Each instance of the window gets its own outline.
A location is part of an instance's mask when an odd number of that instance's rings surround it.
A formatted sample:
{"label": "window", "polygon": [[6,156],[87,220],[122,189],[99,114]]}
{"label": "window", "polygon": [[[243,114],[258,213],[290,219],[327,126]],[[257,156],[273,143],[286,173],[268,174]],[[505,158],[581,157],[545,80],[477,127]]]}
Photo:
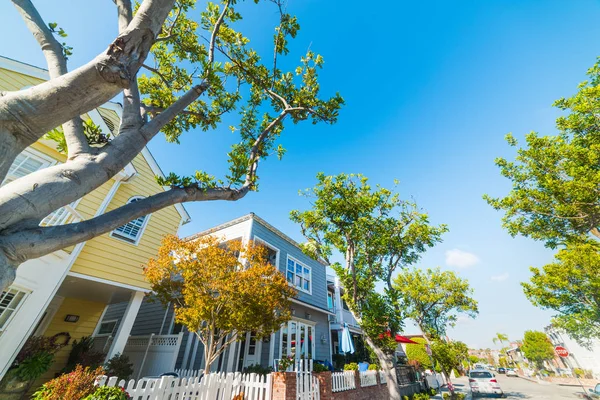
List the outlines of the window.
{"label": "window", "polygon": [[45,157],[41,154],[28,149],[19,154],[15,159],[10,167],[5,179],[1,184],[6,184],[41,169],[42,169],[47,167],[54,163],[50,159]]}
{"label": "window", "polygon": [[293,356],[297,359],[311,359],[315,353],[315,342],[314,338],[315,330],[315,326],[298,321],[292,320],[282,326],[280,340],[280,351],[281,357],[289,356]]}
{"label": "window", "polygon": [[[133,244],[137,244],[141,236],[148,219],[148,215],[145,215],[129,222],[128,223],[117,228],[111,233],[111,236],[128,242]],[[127,204],[143,199],[144,198],[138,196],[130,199]]]}
{"label": "window", "polygon": [[269,263],[274,266],[278,268],[279,253],[279,249],[278,249],[265,241],[256,236],[255,235],[254,240],[256,244],[264,246],[267,250],[267,258]]}
{"label": "window", "polygon": [[18,310],[23,304],[25,299],[29,293],[24,291],[19,290],[15,288],[10,287],[5,291],[0,292],[0,332],[4,331]]}
{"label": "window", "polygon": [[334,293],[330,291],[327,292],[327,297],[328,307],[329,311],[334,312],[335,312],[335,302]]}
{"label": "window", "polygon": [[117,326],[118,320],[111,320],[107,321],[103,321],[100,325],[97,334],[94,336],[108,336],[113,335],[114,332]]}
{"label": "window", "polygon": [[311,293],[311,269],[308,267],[300,263],[296,260],[288,256],[287,265],[286,277],[288,282],[293,286],[307,293]]}

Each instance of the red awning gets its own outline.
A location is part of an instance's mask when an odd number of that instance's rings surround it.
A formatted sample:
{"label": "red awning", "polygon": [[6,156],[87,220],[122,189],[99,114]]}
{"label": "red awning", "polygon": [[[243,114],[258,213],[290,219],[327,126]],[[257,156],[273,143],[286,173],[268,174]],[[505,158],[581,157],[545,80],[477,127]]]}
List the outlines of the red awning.
{"label": "red awning", "polygon": [[404,336],[397,334],[396,334],[395,338],[396,342],[401,343],[418,344],[418,343]]}

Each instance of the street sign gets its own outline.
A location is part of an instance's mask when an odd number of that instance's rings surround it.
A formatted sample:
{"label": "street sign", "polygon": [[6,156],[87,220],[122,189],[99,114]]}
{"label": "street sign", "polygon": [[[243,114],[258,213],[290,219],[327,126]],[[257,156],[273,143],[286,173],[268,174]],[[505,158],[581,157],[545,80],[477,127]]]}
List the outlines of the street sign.
{"label": "street sign", "polygon": [[569,353],[567,349],[561,346],[556,346],[555,349],[556,354],[560,356],[561,357],[565,358],[569,356]]}

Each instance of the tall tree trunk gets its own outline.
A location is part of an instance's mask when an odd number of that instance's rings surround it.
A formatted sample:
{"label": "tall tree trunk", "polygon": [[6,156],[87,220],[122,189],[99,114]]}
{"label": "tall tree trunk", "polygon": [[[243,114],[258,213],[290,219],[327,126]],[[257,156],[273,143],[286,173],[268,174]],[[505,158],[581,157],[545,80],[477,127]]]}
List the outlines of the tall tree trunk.
{"label": "tall tree trunk", "polygon": [[367,336],[365,336],[368,344],[373,350],[377,357],[381,366],[386,377],[389,397],[390,400],[400,400],[401,398],[399,390],[399,386],[397,378],[393,354],[389,354],[384,352],[381,348],[374,343],[374,341]]}

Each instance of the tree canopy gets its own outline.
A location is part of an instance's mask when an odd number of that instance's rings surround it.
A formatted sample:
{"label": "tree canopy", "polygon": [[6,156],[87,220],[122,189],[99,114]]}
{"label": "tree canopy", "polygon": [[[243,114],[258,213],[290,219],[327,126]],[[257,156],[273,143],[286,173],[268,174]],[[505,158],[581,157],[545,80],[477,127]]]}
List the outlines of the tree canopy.
{"label": "tree canopy", "polygon": [[462,360],[468,359],[468,347],[464,343],[457,341],[447,341],[436,339],[431,343],[432,356],[434,360],[448,379],[453,369],[457,369],[461,367]]}
{"label": "tree canopy", "polygon": [[190,332],[195,332],[204,347],[205,370],[210,372],[210,365],[232,342],[243,339],[242,334],[252,331],[258,339],[263,338],[280,329],[281,325],[291,318],[291,300],[296,294],[296,290],[289,286],[284,275],[269,263],[265,247],[251,243],[245,246],[239,241],[220,243],[218,238],[207,236],[191,241],[186,241],[173,236],[166,236],[163,241],[157,258],[151,259],[144,271],[147,280],[151,283],[153,293],[163,304],[174,304],[176,322],[185,325]]}
{"label": "tree canopy", "polygon": [[[488,203],[496,209],[504,212],[503,225],[513,237],[518,234],[542,241],[551,248],[573,241],[579,241],[587,236],[600,237],[598,226],[600,219],[600,149],[600,130],[598,126],[598,116],[600,112],[600,64],[596,63],[588,72],[589,79],[580,84],[575,95],[557,100],[553,105],[564,113],[555,121],[559,134],[544,136],[532,131],[525,138],[525,146],[518,149],[515,162],[500,158],[495,161],[502,174],[512,182],[512,189],[507,196],[498,198],[484,196]],[[507,141],[512,146],[518,146],[517,140],[509,134]]]}
{"label": "tree canopy", "polygon": [[[24,149],[45,136],[57,141],[57,148],[67,153],[67,161],[37,171],[6,184],[0,188],[0,289],[14,281],[16,267],[23,262],[98,236],[137,218],[174,204],[191,201],[238,200],[258,187],[258,163],[271,155],[283,156],[285,150],[279,142],[286,118],[293,124],[309,119],[312,123],[335,123],[344,100],[338,95],[321,97],[318,72],[325,61],[311,49],[294,62],[288,61],[289,41],[297,37],[300,27],[296,17],[288,13],[282,0],[254,2],[271,9],[263,14],[275,16],[272,50],[261,54],[238,28],[243,17],[238,0],[208,2],[204,11],[197,12],[195,0],[145,0],[133,9],[131,0],[115,0],[115,18],[118,22],[118,31],[109,47],[86,64],[72,71],[68,69],[67,58],[72,51],[62,38],[68,34],[55,23],[46,23],[30,0],[11,0],[36,39],[47,61],[50,78],[46,83],[0,95],[0,181],[4,180],[14,160]],[[159,132],[163,132],[168,141],[177,143],[183,133],[194,128],[202,131],[215,130],[235,135],[231,149],[222,159],[229,169],[225,176],[213,176],[210,171],[196,170],[182,176],[171,173],[158,182],[171,190],[153,195],[90,219],[59,226],[37,226],[47,215],[97,189],[129,164]],[[83,121],[81,116],[110,100],[123,93],[121,123],[115,136]],[[225,114],[232,123],[222,127]]]}
{"label": "tree canopy", "polygon": [[[430,224],[428,215],[420,210],[414,202],[401,200],[398,194],[389,189],[369,184],[368,178],[359,174],[344,174],[329,176],[319,172],[316,186],[301,193],[310,198],[312,208],[306,211],[291,211],[291,219],[300,225],[303,234],[307,240],[304,249],[309,255],[326,260],[334,269],[344,288],[344,299],[366,335],[366,341],[375,352],[390,382],[396,382],[396,375],[390,372],[393,367],[392,356],[397,344],[392,336],[402,328],[403,314],[396,289],[392,285],[392,277],[399,270],[417,262],[425,250],[441,241],[441,235],[448,229],[443,225],[436,226]],[[390,398],[400,399],[395,385],[389,384]],[[344,263],[333,262],[331,257],[335,252],[344,256]],[[378,283],[383,284],[384,290],[375,290]]]}
{"label": "tree canopy", "polygon": [[477,301],[472,298],[473,291],[467,280],[459,277],[452,271],[442,271],[438,268],[423,270],[417,268],[401,270],[394,279],[393,286],[397,294],[406,317],[412,319],[426,336],[430,338],[439,338],[445,336],[447,328],[455,325],[459,314],[464,314],[473,318],[477,315],[478,311]]}
{"label": "tree canopy", "polygon": [[597,243],[584,242],[568,246],[557,253],[555,257],[555,262],[545,265],[542,269],[531,267],[533,275],[530,282],[522,283],[526,296],[534,305],[557,312],[553,320],[553,325],[564,330],[582,344],[587,345],[591,339],[600,339],[600,255]]}
{"label": "tree canopy", "polygon": [[550,360],[555,357],[554,349],[550,340],[544,332],[536,331],[526,331],[524,335],[524,340],[521,349],[528,360],[535,363],[540,370],[543,366],[543,361]]}

